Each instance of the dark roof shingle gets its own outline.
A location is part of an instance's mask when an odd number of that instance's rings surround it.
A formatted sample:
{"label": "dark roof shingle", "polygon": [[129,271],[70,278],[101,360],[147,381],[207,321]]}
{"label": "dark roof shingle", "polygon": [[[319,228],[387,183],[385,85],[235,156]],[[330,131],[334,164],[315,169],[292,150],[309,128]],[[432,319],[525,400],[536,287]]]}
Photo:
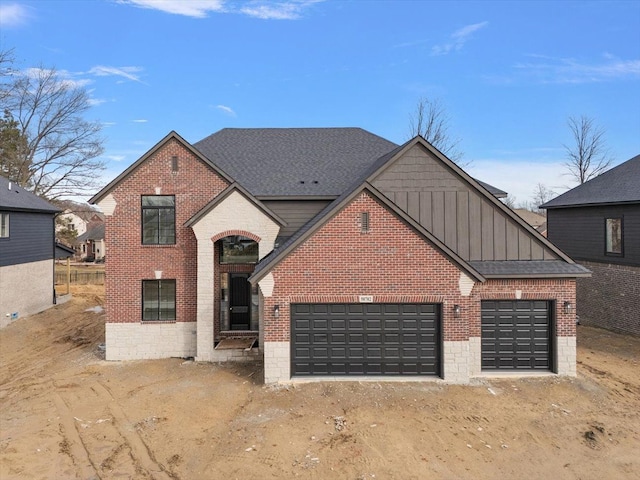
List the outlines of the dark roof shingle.
{"label": "dark roof shingle", "polygon": [[537,276],[541,276],[546,278],[552,276],[573,278],[577,277],[590,276],[590,271],[581,265],[560,260],[533,260],[529,261],[470,261],[469,264],[480,273],[487,278],[505,277],[524,277],[531,278]]}
{"label": "dark roof shingle", "polygon": [[0,176],[0,210],[26,211],[41,212],[48,212],[55,213],[62,210],[54,206],[45,200],[30,192],[21,187],[18,187],[14,182],[10,182],[7,178]]}
{"label": "dark roof shingle", "polygon": [[550,208],[622,203],[633,203],[640,202],[640,154],[631,159],[584,183],[542,205],[541,208]]}
{"label": "dark roof shingle", "polygon": [[300,195],[337,196],[341,194],[378,158],[397,147],[395,144],[360,128],[271,128],[237,129],[225,128],[194,144],[195,148],[232,177],[254,196],[283,196]]}

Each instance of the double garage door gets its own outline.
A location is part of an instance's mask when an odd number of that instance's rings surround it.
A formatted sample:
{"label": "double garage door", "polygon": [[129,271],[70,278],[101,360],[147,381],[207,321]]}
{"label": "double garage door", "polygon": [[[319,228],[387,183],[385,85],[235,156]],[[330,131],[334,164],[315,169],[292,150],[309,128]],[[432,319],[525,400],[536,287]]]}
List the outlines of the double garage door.
{"label": "double garage door", "polygon": [[291,350],[292,376],[327,375],[440,375],[440,306],[435,304],[291,304]]}
{"label": "double garage door", "polygon": [[482,370],[548,370],[552,369],[551,326],[550,303],[545,301],[483,301],[481,311],[481,328]]}
{"label": "double garage door", "polygon": [[[293,376],[406,375],[441,375],[441,325],[440,306],[436,304],[291,304],[291,372]],[[481,365],[483,370],[552,370],[551,303],[546,301],[483,301],[481,309]]]}

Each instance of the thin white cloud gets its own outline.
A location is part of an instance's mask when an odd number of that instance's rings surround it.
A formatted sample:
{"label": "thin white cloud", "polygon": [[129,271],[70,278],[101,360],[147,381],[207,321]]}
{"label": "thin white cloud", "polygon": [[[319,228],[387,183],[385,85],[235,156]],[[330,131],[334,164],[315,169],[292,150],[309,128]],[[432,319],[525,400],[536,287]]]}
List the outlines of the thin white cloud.
{"label": "thin white cloud", "polygon": [[117,124],[116,122],[102,122],[102,124],[104,127],[108,127],[113,126]]}
{"label": "thin white cloud", "polygon": [[159,10],[166,13],[181,15],[197,18],[206,18],[210,12],[220,12],[224,11],[224,1],[222,0],[130,0],[122,0],[117,3],[127,4],[131,4],[141,8]]}
{"label": "thin white cloud", "polygon": [[146,123],[149,121],[146,119],[133,119],[135,120],[131,120],[135,123]]}
{"label": "thin white cloud", "polygon": [[98,106],[103,104],[107,102],[107,100],[105,99],[93,98],[89,98],[88,102],[90,106]]}
{"label": "thin white cloud", "polygon": [[292,20],[300,18],[305,7],[316,2],[310,2],[282,2],[276,3],[266,2],[260,3],[256,2],[252,2],[244,7],[240,8],[240,13],[250,16],[262,19],[288,20]]}
{"label": "thin white cloud", "polygon": [[252,17],[269,20],[292,20],[300,18],[304,10],[311,5],[325,0],[293,0],[277,2],[265,0],[253,0],[238,2],[229,2],[222,0],[118,0],[118,3],[132,5],[142,8],[158,10],[166,13],[186,16],[194,18],[206,18],[212,13],[230,13],[246,15]]}
{"label": "thin white cloud", "polygon": [[19,75],[23,75],[35,80],[35,79],[48,77],[54,74],[59,84],[69,88],[83,88],[92,83],[92,79],[77,78],[77,75],[65,70],[57,70],[38,67],[31,67],[33,68],[28,68],[19,73]]}
{"label": "thin white cloud", "polygon": [[446,43],[438,45],[434,45],[431,50],[431,55],[434,56],[446,55],[452,52],[461,50],[475,32],[487,26],[489,22],[486,21],[468,25],[461,28],[452,33],[450,37],[450,41]]}
{"label": "thin white cloud", "polygon": [[133,81],[143,83],[138,74],[143,71],[143,67],[133,66],[116,67],[108,66],[98,65],[91,68],[88,73],[97,76],[118,76]]}
{"label": "thin white cloud", "polygon": [[216,109],[220,110],[230,116],[235,117],[237,116],[236,112],[231,108],[227,106],[223,105],[216,105]]}
{"label": "thin white cloud", "polygon": [[19,27],[27,23],[31,16],[27,7],[17,3],[4,3],[0,5],[0,25],[3,28]]}
{"label": "thin white cloud", "polygon": [[105,158],[112,161],[119,162],[125,159],[127,157],[124,155],[105,155]]}
{"label": "thin white cloud", "polygon": [[516,64],[515,68],[523,74],[541,83],[572,84],[602,82],[625,78],[640,78],[640,59],[622,60],[608,53],[604,53],[602,60],[590,63],[570,58],[558,58],[541,55],[528,55],[535,60],[529,62]]}

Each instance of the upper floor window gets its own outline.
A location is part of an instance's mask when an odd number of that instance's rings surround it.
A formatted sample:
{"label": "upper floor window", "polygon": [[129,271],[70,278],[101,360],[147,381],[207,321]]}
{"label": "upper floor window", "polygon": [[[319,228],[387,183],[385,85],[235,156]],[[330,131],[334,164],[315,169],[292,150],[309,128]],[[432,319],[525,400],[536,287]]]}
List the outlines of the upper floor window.
{"label": "upper floor window", "polygon": [[153,245],[166,245],[175,244],[175,196],[171,195],[156,195],[152,196],[142,196],[142,244]]}
{"label": "upper floor window", "polygon": [[623,225],[622,218],[607,218],[605,222],[606,250],[606,254],[621,255],[623,254]]}
{"label": "upper floor window", "polygon": [[9,236],[9,214],[7,213],[0,213],[0,238],[8,238]]}

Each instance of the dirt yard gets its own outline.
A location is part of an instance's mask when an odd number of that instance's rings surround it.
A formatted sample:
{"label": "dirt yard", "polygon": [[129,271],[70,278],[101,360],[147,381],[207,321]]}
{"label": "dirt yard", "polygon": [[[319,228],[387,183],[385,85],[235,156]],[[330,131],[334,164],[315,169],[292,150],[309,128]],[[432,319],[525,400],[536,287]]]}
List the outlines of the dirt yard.
{"label": "dirt yard", "polygon": [[106,363],[98,346],[104,342],[104,313],[89,309],[103,304],[103,287],[83,286],[72,301],[15,323],[0,331],[0,479],[264,479],[269,478],[356,479],[639,479],[640,466],[640,340],[586,327],[579,327],[578,379],[545,378],[482,380],[471,386],[450,386],[439,383],[315,383],[286,388],[264,387],[260,365],[229,366],[196,363],[179,359]]}

